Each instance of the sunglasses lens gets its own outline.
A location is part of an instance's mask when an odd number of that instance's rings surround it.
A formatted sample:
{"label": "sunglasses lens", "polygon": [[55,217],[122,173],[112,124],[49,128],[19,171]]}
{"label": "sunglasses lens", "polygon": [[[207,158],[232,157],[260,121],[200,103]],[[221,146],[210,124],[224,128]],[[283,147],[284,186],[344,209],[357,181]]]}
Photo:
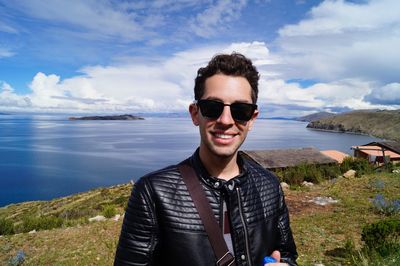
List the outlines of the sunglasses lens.
{"label": "sunglasses lens", "polygon": [[199,99],[198,104],[200,107],[201,112],[204,117],[212,118],[213,119],[217,119],[222,113],[224,107],[223,103],[217,101],[207,100],[200,100]]}
{"label": "sunglasses lens", "polygon": [[255,109],[254,105],[243,103],[234,103],[230,105],[231,109],[231,112],[232,116],[235,120],[244,121],[249,121],[254,113]]}
{"label": "sunglasses lens", "polygon": [[[257,108],[256,105],[245,103],[234,103],[230,105],[229,104],[231,113],[233,119],[237,121],[249,121],[254,113],[255,109]],[[212,100],[199,100],[198,105],[200,108],[202,115],[207,118],[216,119],[222,114],[225,104],[221,102]]]}

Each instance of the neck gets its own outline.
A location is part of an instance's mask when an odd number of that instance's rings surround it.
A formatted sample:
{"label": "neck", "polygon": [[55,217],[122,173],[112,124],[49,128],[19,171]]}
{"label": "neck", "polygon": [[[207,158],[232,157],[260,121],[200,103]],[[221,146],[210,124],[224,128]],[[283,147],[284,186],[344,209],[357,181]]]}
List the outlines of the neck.
{"label": "neck", "polygon": [[207,154],[200,148],[199,154],[202,162],[204,166],[210,175],[220,178],[220,179],[229,180],[238,175],[239,175],[240,171],[239,167],[237,163],[237,151],[234,155],[227,157],[221,157],[213,155]]}

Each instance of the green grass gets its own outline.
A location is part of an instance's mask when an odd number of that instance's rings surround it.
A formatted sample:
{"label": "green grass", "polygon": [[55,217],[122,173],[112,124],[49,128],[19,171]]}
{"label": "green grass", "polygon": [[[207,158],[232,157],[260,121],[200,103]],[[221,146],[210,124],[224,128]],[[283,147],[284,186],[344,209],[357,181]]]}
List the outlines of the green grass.
{"label": "green grass", "polygon": [[99,188],[87,192],[75,194],[70,196],[59,198],[49,201],[38,201],[26,202],[9,205],[0,209],[0,221],[12,222],[14,226],[14,232],[18,233],[30,231],[34,229],[39,230],[60,227],[66,227],[80,225],[87,223],[89,217],[105,214],[110,217],[118,213],[121,214],[123,213],[131,191],[132,185],[128,184],[124,184],[107,188]]}
{"label": "green grass", "polygon": [[[387,259],[376,258],[362,250],[364,244],[361,240],[362,229],[365,225],[387,217],[376,210],[370,201],[379,193],[390,199],[399,198],[400,184],[400,174],[390,174],[378,173],[350,179],[340,178],[335,181],[326,181],[311,188],[296,190],[285,191],[290,209],[289,202],[307,202],[311,197],[320,196],[330,196],[340,201],[336,204],[322,207],[307,203],[304,209],[291,213],[291,224],[299,255],[298,261],[300,265],[313,265],[318,262],[327,265],[382,265],[390,265],[395,257]],[[122,221],[106,220],[108,221],[90,223],[84,222],[80,223],[76,222],[70,227],[39,231],[34,234],[22,233],[0,237],[0,265],[7,265],[7,261],[18,253],[22,249],[26,255],[24,265],[112,265]],[[6,208],[0,208],[0,218],[15,218],[16,223],[29,215],[59,215],[64,212],[79,209],[81,213],[99,215],[108,206],[116,207],[117,213],[122,214],[131,190],[130,184],[106,189],[99,189],[47,202],[34,202],[12,205]],[[346,252],[353,246],[353,258]],[[400,219],[399,213],[390,217]]]}
{"label": "green grass", "polygon": [[109,221],[94,223],[78,227],[74,227],[63,229],[57,229],[42,231],[32,234],[23,234],[4,237],[0,238],[0,245],[4,248],[0,250],[0,265],[6,265],[6,262],[20,250],[24,251],[26,255],[26,262],[22,265],[112,265],[113,260],[121,223],[110,220]]}
{"label": "green grass", "polygon": [[[391,198],[399,198],[400,184],[400,175],[390,174],[373,174],[359,178],[348,179],[342,178],[333,184],[326,183],[321,185],[319,188],[321,195],[331,196],[339,200],[339,203],[329,210],[318,212],[312,214],[302,215],[292,217],[292,227],[300,256],[299,261],[300,265],[311,265],[321,262],[325,265],[334,265],[351,264],[352,260],[344,255],[346,241],[350,241],[354,243],[355,249],[360,250],[363,244],[361,240],[361,233],[362,229],[365,224],[375,222],[385,217],[375,210],[371,202],[377,192],[382,193]],[[386,185],[382,188],[377,188],[373,185],[376,180],[382,180]],[[394,216],[400,219],[400,214]]]}

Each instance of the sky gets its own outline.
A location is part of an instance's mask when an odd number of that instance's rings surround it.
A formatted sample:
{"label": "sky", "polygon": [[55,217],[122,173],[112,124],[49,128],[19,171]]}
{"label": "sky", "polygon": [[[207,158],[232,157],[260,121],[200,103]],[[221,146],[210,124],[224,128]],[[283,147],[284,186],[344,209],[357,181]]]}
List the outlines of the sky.
{"label": "sky", "polygon": [[97,114],[120,113],[185,112],[193,99],[193,87],[197,69],[206,65],[213,55],[220,53],[239,52],[252,59],[260,74],[258,106],[263,117],[294,117],[321,111],[340,112],[358,109],[400,109],[400,1],[396,0],[252,0],[156,0],[152,1],[106,0],[12,0],[0,0],[0,112],[15,113],[88,113]]}

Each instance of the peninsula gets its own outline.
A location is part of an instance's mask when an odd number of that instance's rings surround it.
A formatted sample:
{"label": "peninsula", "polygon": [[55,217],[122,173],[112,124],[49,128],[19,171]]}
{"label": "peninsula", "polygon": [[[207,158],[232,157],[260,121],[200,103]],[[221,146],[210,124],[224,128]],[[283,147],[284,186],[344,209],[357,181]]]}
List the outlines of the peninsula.
{"label": "peninsula", "polygon": [[303,122],[310,122],[321,119],[334,116],[335,115],[334,113],[326,112],[317,112],[319,113],[315,113],[308,115],[296,118],[295,120]]}
{"label": "peninsula", "polygon": [[122,115],[118,115],[102,116],[93,116],[75,117],[69,117],[69,120],[144,120],[144,118],[142,117],[126,114]]}
{"label": "peninsula", "polygon": [[313,121],[308,124],[307,127],[313,129],[340,132],[362,134],[368,135],[389,140],[400,141],[400,110],[357,110],[355,111],[343,113]]}

